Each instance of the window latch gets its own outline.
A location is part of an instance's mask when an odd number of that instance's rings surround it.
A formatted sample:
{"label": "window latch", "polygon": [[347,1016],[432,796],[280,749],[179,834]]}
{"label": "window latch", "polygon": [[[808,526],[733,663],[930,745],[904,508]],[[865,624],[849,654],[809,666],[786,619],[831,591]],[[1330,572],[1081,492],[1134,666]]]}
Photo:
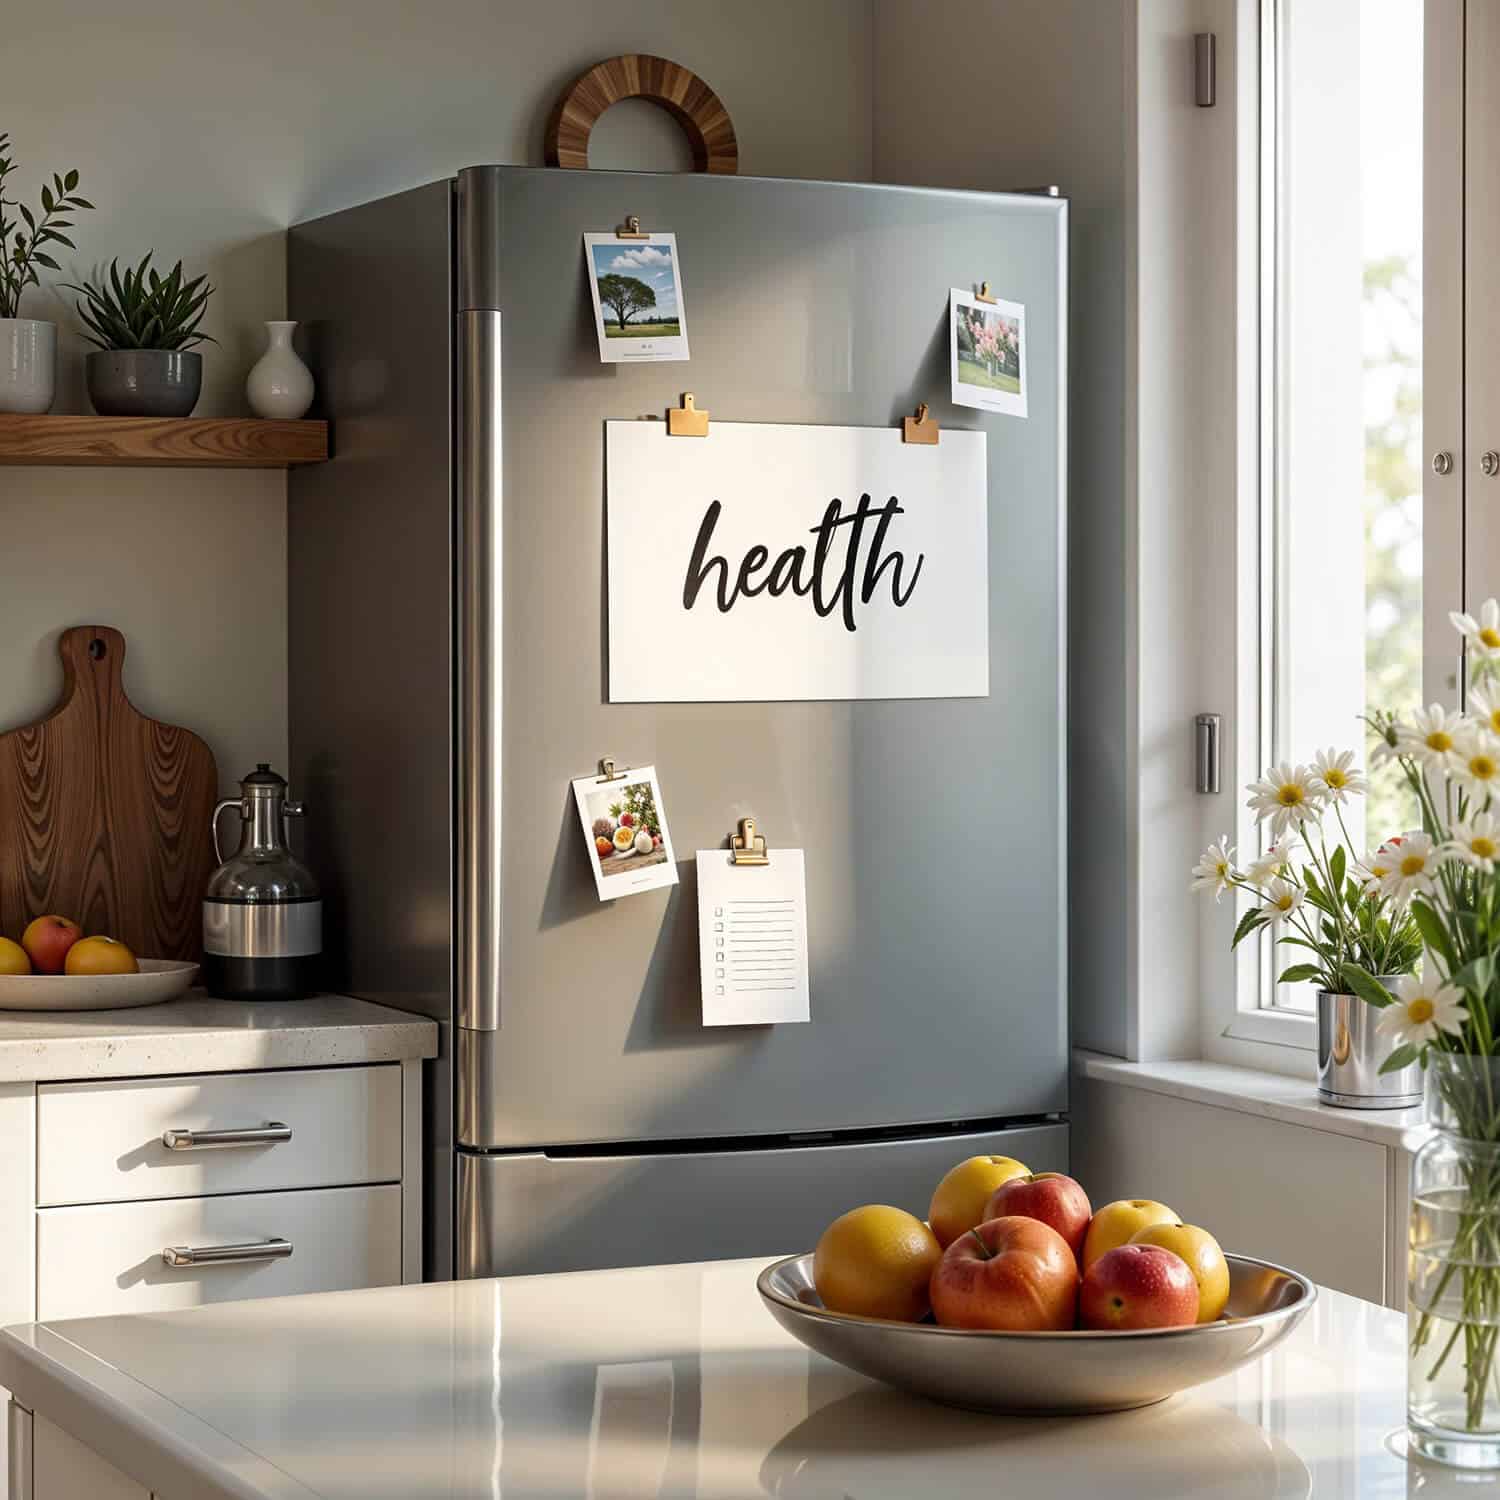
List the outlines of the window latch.
{"label": "window latch", "polygon": [[1195,719],[1195,750],[1196,790],[1199,794],[1214,795],[1220,792],[1220,739],[1221,717],[1218,713],[1199,713]]}

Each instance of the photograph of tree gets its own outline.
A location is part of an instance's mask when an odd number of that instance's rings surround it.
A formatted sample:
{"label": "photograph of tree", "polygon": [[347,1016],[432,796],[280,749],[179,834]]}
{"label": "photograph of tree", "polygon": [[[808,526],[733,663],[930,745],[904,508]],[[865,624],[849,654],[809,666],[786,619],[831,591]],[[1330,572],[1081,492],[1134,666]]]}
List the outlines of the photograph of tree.
{"label": "photograph of tree", "polygon": [[679,336],[682,332],[674,255],[670,246],[648,243],[638,246],[620,242],[595,245],[591,248],[606,338],[658,338]]}

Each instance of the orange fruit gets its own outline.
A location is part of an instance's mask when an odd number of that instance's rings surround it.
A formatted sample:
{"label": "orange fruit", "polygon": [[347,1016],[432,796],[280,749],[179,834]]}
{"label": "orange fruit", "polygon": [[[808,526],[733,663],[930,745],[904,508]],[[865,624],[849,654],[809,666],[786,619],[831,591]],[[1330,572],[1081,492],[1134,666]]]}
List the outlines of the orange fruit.
{"label": "orange fruit", "polygon": [[68,949],[64,973],[74,977],[128,974],[140,972],[135,955],[125,944],[104,935],[80,939]]}
{"label": "orange fruit", "polygon": [[866,1205],[842,1215],[824,1231],[814,1254],[814,1283],[824,1306],[838,1312],[899,1321],[918,1322],[930,1311],[929,1283],[943,1252],[929,1226],[904,1210],[884,1205]]}
{"label": "orange fruit", "polygon": [[1150,1225],[1176,1222],[1179,1216],[1169,1207],[1155,1200],[1131,1199],[1111,1202],[1096,1210],[1089,1225],[1080,1261],[1080,1269],[1085,1274],[1095,1261],[1108,1251],[1130,1242],[1137,1233]]}
{"label": "orange fruit", "polygon": [[0,975],[28,975],[32,973],[32,964],[25,950],[19,943],[4,937],[0,937]]}
{"label": "orange fruit", "polygon": [[958,1164],[945,1175],[934,1192],[929,1209],[928,1219],[939,1244],[945,1248],[985,1219],[985,1210],[993,1193],[1005,1182],[1015,1177],[1029,1174],[1029,1168],[1017,1160],[1004,1156],[974,1156]]}

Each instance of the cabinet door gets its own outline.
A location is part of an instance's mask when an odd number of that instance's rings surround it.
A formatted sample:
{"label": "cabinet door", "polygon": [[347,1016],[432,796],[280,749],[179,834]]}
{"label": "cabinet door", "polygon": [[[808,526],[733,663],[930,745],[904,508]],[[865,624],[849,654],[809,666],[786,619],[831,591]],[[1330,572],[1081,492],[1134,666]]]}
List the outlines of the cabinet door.
{"label": "cabinet door", "polygon": [[[0,1083],[0,1326],[31,1321],[35,1315],[35,1272],[33,1216],[35,1177],[35,1086],[30,1083]],[[8,1424],[0,1422],[0,1497],[4,1497],[8,1488]],[[0,1406],[9,1401],[9,1392],[0,1389]]]}

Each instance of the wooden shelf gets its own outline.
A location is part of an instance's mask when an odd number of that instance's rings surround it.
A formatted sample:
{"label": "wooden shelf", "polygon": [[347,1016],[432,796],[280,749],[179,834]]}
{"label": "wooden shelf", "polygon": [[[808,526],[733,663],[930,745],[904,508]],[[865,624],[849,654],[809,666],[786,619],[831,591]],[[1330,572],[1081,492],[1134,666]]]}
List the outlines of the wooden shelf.
{"label": "wooden shelf", "polygon": [[325,461],[328,457],[327,422],[228,418],[172,419],[0,414],[0,465],[241,468],[279,468]]}

